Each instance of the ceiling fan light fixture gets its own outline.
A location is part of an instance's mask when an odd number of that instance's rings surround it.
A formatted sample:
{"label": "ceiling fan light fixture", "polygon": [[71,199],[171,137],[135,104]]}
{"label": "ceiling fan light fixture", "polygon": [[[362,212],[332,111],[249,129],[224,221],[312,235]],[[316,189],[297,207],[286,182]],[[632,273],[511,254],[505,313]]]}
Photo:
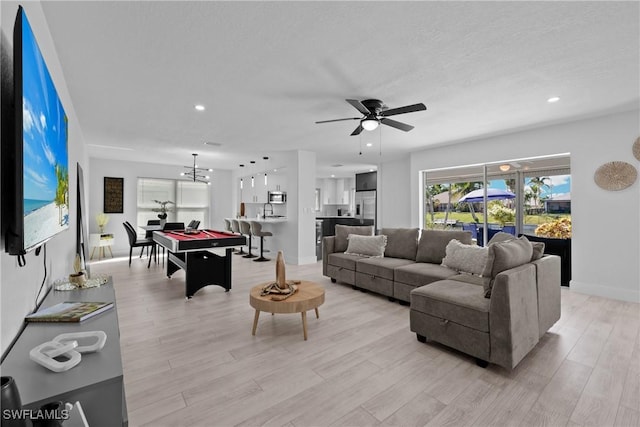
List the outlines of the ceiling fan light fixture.
{"label": "ceiling fan light fixture", "polygon": [[369,116],[361,121],[361,124],[362,128],[368,131],[372,131],[376,129],[378,127],[379,123],[378,119],[372,116]]}

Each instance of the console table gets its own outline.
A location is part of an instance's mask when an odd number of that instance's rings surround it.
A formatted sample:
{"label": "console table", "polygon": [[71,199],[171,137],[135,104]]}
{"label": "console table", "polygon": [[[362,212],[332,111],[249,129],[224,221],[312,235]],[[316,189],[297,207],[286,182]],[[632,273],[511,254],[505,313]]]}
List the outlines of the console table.
{"label": "console table", "polygon": [[[79,323],[28,323],[1,365],[2,375],[12,376],[17,384],[24,409],[36,410],[45,403],[59,401],[74,403],[80,401],[90,427],[99,427],[128,426],[128,420],[124,390],[117,309],[115,303],[113,308],[99,315]],[[108,334],[104,348],[100,352],[83,354],[81,362],[76,366],[65,372],[55,373],[33,362],[29,357],[29,350],[63,333],[79,332],[101,330]],[[45,308],[66,301],[88,301],[115,302],[115,292],[110,278],[108,283],[99,287],[72,291],[60,291],[50,290],[40,308]]]}

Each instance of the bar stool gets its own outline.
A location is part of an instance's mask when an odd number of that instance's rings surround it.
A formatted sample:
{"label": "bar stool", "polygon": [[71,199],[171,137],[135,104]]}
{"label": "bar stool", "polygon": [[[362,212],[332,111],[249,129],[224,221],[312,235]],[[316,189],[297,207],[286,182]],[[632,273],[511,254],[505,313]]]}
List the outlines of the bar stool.
{"label": "bar stool", "polygon": [[264,237],[273,236],[272,232],[268,231],[262,231],[262,225],[258,222],[254,221],[250,221],[251,231],[254,236],[260,237],[260,257],[254,260],[254,262],[262,262],[269,261],[269,259],[263,256],[264,249],[263,248],[264,241]]}
{"label": "bar stool", "polygon": [[[225,231],[232,233],[234,233],[232,226],[231,219],[227,218],[224,218],[225,227]],[[232,252],[234,252],[234,254],[237,250],[236,248],[232,248]]]}
{"label": "bar stool", "polygon": [[247,235],[248,237],[248,253],[243,257],[246,258],[253,258],[257,255],[253,255],[251,251],[252,247],[252,239],[251,226],[249,221],[243,220],[239,220],[240,229],[243,235]]}
{"label": "bar stool", "polygon": [[[238,234],[242,234],[240,227],[240,225],[239,220],[235,219],[230,219],[231,224],[232,232]],[[241,246],[239,251],[235,252],[236,255],[244,255],[247,253],[243,251],[243,247]]]}

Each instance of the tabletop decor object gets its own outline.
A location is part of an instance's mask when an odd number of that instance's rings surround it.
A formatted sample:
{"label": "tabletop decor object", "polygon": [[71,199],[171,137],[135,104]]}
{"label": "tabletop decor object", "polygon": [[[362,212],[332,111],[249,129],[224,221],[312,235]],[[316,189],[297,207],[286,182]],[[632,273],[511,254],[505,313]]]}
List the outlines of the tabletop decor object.
{"label": "tabletop decor object", "polygon": [[0,391],[1,397],[0,406],[3,411],[2,421],[2,426],[11,426],[15,427],[19,426],[21,427],[26,426],[26,421],[18,418],[12,419],[9,417],[5,418],[4,413],[5,411],[22,409],[22,404],[21,399],[17,385],[13,377],[9,376],[1,376],[1,386]]}
{"label": "tabletop decor object", "polygon": [[153,213],[154,212],[159,212],[158,217],[158,218],[162,220],[166,220],[167,216],[167,212],[171,212],[172,208],[168,205],[172,204],[176,204],[175,203],[169,200],[165,201],[155,200],[153,200],[153,202],[157,203],[161,206],[157,208],[152,208]]}
{"label": "tabletop decor object", "polygon": [[638,137],[635,141],[632,148],[634,157],[638,160],[640,161],[640,137]]}
{"label": "tabletop decor object", "polygon": [[594,175],[594,180],[597,185],[602,188],[609,191],[618,191],[629,187],[636,181],[637,175],[637,171],[635,167],[628,163],[620,161],[613,161],[601,165],[596,171]]}
{"label": "tabletop decor object", "polygon": [[96,222],[99,228],[101,234],[104,233],[104,229],[106,225],[107,225],[109,221],[109,216],[104,213],[100,213],[96,215]]}
{"label": "tabletop decor object", "polygon": [[55,280],[53,284],[53,289],[57,291],[69,291],[79,289],[84,289],[98,287],[103,285],[108,282],[108,276],[101,275],[97,275],[86,279],[81,288],[77,283],[70,282],[67,278]]}
{"label": "tabletop decor object", "polygon": [[77,253],[74,262],[74,273],[69,275],[69,282],[75,284],[79,288],[83,288],[87,280],[86,274],[81,268],[81,262],[80,257]]}
{"label": "tabletop decor object", "polygon": [[283,253],[282,251],[278,251],[276,262],[276,281],[272,283],[269,283],[262,288],[261,296],[263,296],[271,294],[271,300],[276,301],[283,301],[285,300],[297,292],[300,281],[298,280],[286,281],[286,271]]}

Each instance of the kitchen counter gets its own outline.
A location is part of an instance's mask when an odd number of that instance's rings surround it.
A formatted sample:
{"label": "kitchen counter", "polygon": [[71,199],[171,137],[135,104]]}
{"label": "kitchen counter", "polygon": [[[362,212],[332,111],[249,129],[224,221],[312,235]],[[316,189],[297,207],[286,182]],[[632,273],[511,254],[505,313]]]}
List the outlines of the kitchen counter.
{"label": "kitchen counter", "polygon": [[241,218],[248,221],[253,221],[264,224],[281,223],[286,222],[288,221],[287,217],[269,217],[265,218],[259,217],[261,218]]}

